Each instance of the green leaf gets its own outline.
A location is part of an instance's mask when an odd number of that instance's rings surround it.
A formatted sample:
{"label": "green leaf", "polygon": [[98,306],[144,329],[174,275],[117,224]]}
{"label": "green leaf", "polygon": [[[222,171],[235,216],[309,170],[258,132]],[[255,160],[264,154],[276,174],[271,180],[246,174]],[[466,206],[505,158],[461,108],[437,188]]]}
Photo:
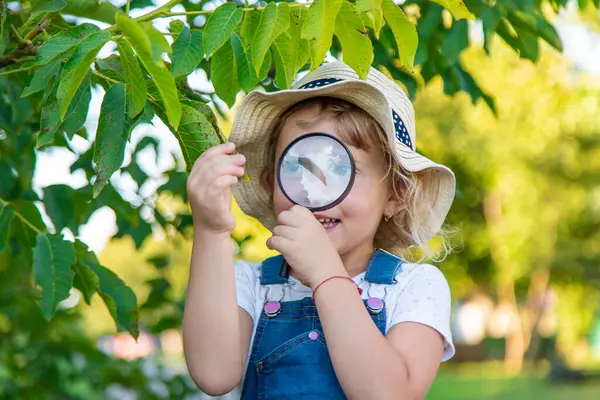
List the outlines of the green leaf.
{"label": "green leaf", "polygon": [[152,235],[152,230],[151,226],[147,222],[140,218],[137,218],[138,214],[138,210],[134,210],[131,212],[135,212],[136,218],[134,221],[128,221],[123,218],[117,218],[117,223],[118,229],[117,234],[115,234],[114,238],[121,238],[126,235],[130,236],[133,240],[137,250],[141,249],[145,239]]}
{"label": "green leaf", "polygon": [[307,64],[310,58],[310,49],[309,42],[305,39],[302,38],[302,30],[308,11],[306,8],[299,8],[294,10],[290,14],[290,21],[291,19],[290,27],[288,31],[293,41],[293,52],[295,61],[293,65],[295,70],[294,75]]}
{"label": "green leaf", "polygon": [[254,10],[245,12],[242,25],[240,34],[243,39],[244,49],[250,46],[254,37],[256,31],[261,18],[261,14],[260,10]]}
{"label": "green leaf", "polygon": [[[114,54],[104,59],[98,59],[95,61],[96,67],[95,69],[102,73],[104,75],[114,80],[123,82],[125,81],[124,76],[123,70],[121,66],[121,57]],[[104,89],[107,90],[110,85]]]}
{"label": "green leaf", "polygon": [[322,62],[331,46],[334,27],[336,18],[342,4],[343,0],[315,0],[310,6],[307,13],[306,20],[302,28],[301,37],[309,42],[311,53],[311,70],[316,69]]}
{"label": "green leaf", "polygon": [[38,50],[34,64],[38,66],[44,65],[54,60],[70,50],[74,49],[76,45],[82,41],[90,35],[99,31],[99,28],[92,24],[86,23],[74,27],[65,32],[60,33],[47,40]]}
{"label": "green leaf", "polygon": [[186,100],[186,104],[194,108],[202,113],[206,119],[210,122],[213,127],[214,131],[219,135],[220,141],[224,143],[227,141],[223,137],[221,133],[219,125],[215,115],[213,111],[209,105],[192,100]]}
{"label": "green leaf", "polygon": [[509,10],[507,17],[510,22],[517,31],[519,36],[522,36],[521,33],[523,29],[535,35],[539,36],[556,49],[560,51],[563,49],[561,40],[553,26],[549,23],[546,20],[542,15],[526,13],[518,10]]}
{"label": "green leaf", "polygon": [[67,185],[58,184],[45,187],[43,190],[43,199],[45,208],[47,213],[55,227],[56,232],[61,232],[64,228],[68,228],[76,235],[78,235],[78,224],[74,212],[73,195],[74,189]]}
{"label": "green leaf", "polygon": [[[479,16],[482,22],[483,31],[484,39],[484,49],[489,55],[491,50],[491,45],[495,36],[498,25],[503,18],[503,15],[499,11],[499,7],[486,7],[483,11]],[[441,14],[440,19],[441,21]]]}
{"label": "green leaf", "polygon": [[209,58],[228,41],[235,29],[242,19],[243,12],[234,2],[226,2],[217,8],[210,16],[204,28],[203,43],[207,58]]}
{"label": "green leaf", "polygon": [[231,44],[234,52],[235,62],[237,69],[238,80],[241,87],[244,91],[249,92],[266,76],[271,65],[272,61],[270,53],[267,54],[264,60],[263,64],[258,76],[252,64],[252,51],[251,47],[244,48],[241,37],[236,33],[234,33],[231,38]]}
{"label": "green leaf", "polygon": [[455,63],[448,68],[442,75],[444,83],[444,93],[451,95],[461,90],[470,95],[473,105],[480,97],[484,100],[492,112],[497,115],[497,110],[495,104],[494,99],[482,90],[467,71],[462,67],[460,63]]}
{"label": "green leaf", "polygon": [[74,134],[82,127],[86,120],[91,99],[91,89],[90,74],[88,74],[77,91],[68,109],[61,127],[62,130],[66,133],[70,140],[72,139]]}
{"label": "green leaf", "polygon": [[14,197],[13,192],[17,184],[17,177],[13,171],[11,164],[4,160],[0,158],[0,198],[4,198],[6,199]]}
{"label": "green leaf", "polygon": [[63,13],[66,14],[104,22],[110,24],[115,24],[115,15],[122,15],[124,14],[123,10],[107,1],[91,0],[66,0],[66,6],[63,10]]}
{"label": "green leaf", "polygon": [[459,21],[454,21],[448,33],[444,37],[442,47],[444,55],[449,63],[453,63],[457,61],[461,52],[468,47],[469,42],[468,33],[468,23],[464,19]]}
{"label": "green leaf", "polygon": [[540,15],[536,15],[537,25],[539,35],[548,43],[557,50],[563,53],[563,45],[561,40],[556,30],[553,25],[548,22],[544,17]]}
{"label": "green leaf", "polygon": [[28,17],[25,23],[20,26],[17,31],[20,36],[23,37],[29,32],[35,28],[42,20],[47,13],[41,12],[35,12],[29,13],[24,15],[24,17]]}
{"label": "green leaf", "polygon": [[251,46],[252,52],[252,63],[257,74],[259,73],[263,65],[264,58],[268,51],[270,46],[279,35],[288,30],[290,23],[290,6],[286,3],[281,3],[277,5],[274,3],[270,3],[261,11],[260,20],[254,34]]}
{"label": "green leaf", "polygon": [[99,280],[99,294],[105,303],[114,321],[115,321],[118,332],[127,331],[136,339],[139,334],[137,298],[132,289],[123,282],[114,272],[98,263],[95,257],[88,256],[87,266],[96,274]]}
{"label": "green leaf", "polygon": [[176,130],[178,126],[181,118],[181,105],[178,97],[174,79],[162,60],[155,62],[152,57],[152,53],[150,41],[146,33],[136,22],[125,16],[117,16],[117,25],[127,38],[130,44],[136,52],[139,58],[153,80],[159,93],[167,115],[170,125]]}
{"label": "green leaf", "polygon": [[0,252],[2,252],[6,246],[7,240],[9,234],[9,230],[10,224],[14,216],[14,210],[10,207],[0,199]]}
{"label": "green leaf", "polygon": [[60,114],[61,120],[63,120],[70,103],[82,82],[89,71],[92,63],[100,50],[111,37],[111,33],[102,31],[90,35],[83,39],[77,46],[73,54],[66,63],[61,74],[61,78],[56,95],[60,105]]}
{"label": "green leaf", "polygon": [[307,14],[307,10],[303,8],[299,8],[293,10],[290,14],[290,29],[277,37],[271,47],[276,69],[276,75],[275,79],[276,83],[279,88],[289,88],[293,82],[299,70],[305,66],[310,57],[310,51],[308,41],[301,38],[301,33],[304,20]]}
{"label": "green leaf", "polygon": [[180,32],[177,40],[173,43],[172,66],[171,72],[173,76],[187,75],[195,70],[204,56],[204,50],[202,46],[203,39],[202,31],[198,30],[191,30],[185,26]]}
{"label": "green leaf", "polygon": [[215,52],[211,64],[211,80],[215,89],[215,93],[231,108],[235,102],[237,93],[239,92],[239,86],[237,76],[237,69],[233,51],[231,44],[228,41],[227,44]]}
{"label": "green leaf", "polygon": [[169,24],[169,32],[175,35],[177,35],[186,27],[182,20],[171,20]]}
{"label": "green leaf", "polygon": [[6,18],[8,14],[8,10],[7,8],[6,1],[5,0],[0,0],[0,54],[3,54],[5,45],[4,40],[4,29],[6,25]]}
{"label": "green leaf", "polygon": [[[132,10],[136,8],[143,8],[150,7],[155,5],[153,0],[131,0],[130,3],[130,9]],[[122,9],[125,9],[125,5],[123,5]]]}
{"label": "green leaf", "polygon": [[151,22],[143,22],[138,24],[143,30],[147,36],[149,40],[150,44],[150,48],[152,56],[155,62],[159,62],[162,58],[163,54],[166,53],[170,55],[172,51],[170,46],[164,35],[158,32],[153,26]]}
{"label": "green leaf", "polygon": [[383,11],[386,22],[389,24],[396,42],[397,47],[401,64],[411,69],[412,69],[418,44],[418,37],[415,25],[410,22],[404,13],[402,9],[391,0],[382,0]]}
{"label": "green leaf", "polygon": [[65,0],[40,0],[35,2],[32,7],[30,11],[31,13],[38,12],[54,12],[59,11],[64,8],[66,4]]}
{"label": "green leaf", "polygon": [[381,8],[381,1],[383,0],[356,0],[356,9],[361,12],[367,11],[371,11],[377,8]]}
{"label": "green leaf", "polygon": [[42,297],[38,304],[45,318],[49,321],[54,314],[58,303],[66,299],[69,295],[73,280],[74,274],[71,267],[75,262],[75,255],[72,242],[64,241],[60,236],[45,234],[38,234],[36,240],[36,245],[33,252],[33,266],[35,281],[42,289]]}
{"label": "green leaf", "polygon": [[290,34],[287,32],[278,37],[275,41],[272,46],[274,62],[275,62],[276,74],[275,80],[277,85],[280,89],[286,89],[290,87],[294,80],[296,74],[294,62],[295,55],[294,54],[294,42]]}
{"label": "green leaf", "polygon": [[[18,221],[22,222],[25,229],[29,234],[29,236],[31,247],[33,247],[36,237],[37,231],[43,231],[47,230],[40,213],[38,209],[33,202],[21,200],[10,202],[15,211],[15,215],[17,213],[21,215],[29,224],[27,224],[19,218]],[[35,227],[38,230],[36,231],[32,229],[31,226]]]}
{"label": "green leaf", "polygon": [[214,127],[201,111],[184,104],[181,124],[179,129],[176,133],[186,164],[187,171],[190,172],[196,160],[204,151],[217,144],[225,142],[219,132],[214,129]]}
{"label": "green leaf", "polygon": [[372,29],[376,38],[379,39],[379,34],[384,24],[383,11],[381,6],[382,0],[356,0],[356,6],[357,10],[362,13],[364,24]]}
{"label": "green leaf", "polygon": [[127,97],[128,105],[128,115],[130,118],[134,118],[143,110],[146,103],[147,92],[147,88],[143,73],[138,61],[135,57],[131,48],[128,43],[123,40],[118,40],[117,43],[118,49],[120,56],[120,65],[123,73],[129,96]]}
{"label": "green leaf", "polygon": [[99,290],[99,278],[90,265],[99,265],[98,259],[94,253],[89,251],[86,245],[78,240],[77,240],[74,245],[77,261],[73,268],[75,274],[73,286],[81,292],[85,301],[89,306],[91,303],[91,299],[95,293]]}
{"label": "green leaf", "polygon": [[497,34],[510,46],[518,52],[520,57],[528,59],[535,63],[539,57],[539,48],[537,38],[537,36],[525,30],[519,30],[517,34],[508,21],[509,20],[504,19],[499,24],[497,28]]}
{"label": "green leaf", "polygon": [[454,18],[458,20],[463,19],[475,19],[475,16],[469,11],[465,5],[462,0],[431,0],[431,1],[439,4],[448,10],[452,14]]}
{"label": "green leaf", "polygon": [[36,146],[38,149],[49,144],[53,143],[54,135],[60,126],[61,125],[60,116],[60,108],[56,96],[56,88],[53,88],[44,102],[40,115],[40,130],[38,138],[37,136]]}
{"label": "green leaf", "polygon": [[29,85],[23,91],[21,95],[22,98],[34,93],[38,92],[48,87],[48,82],[56,75],[59,70],[62,63],[66,57],[58,57],[48,64],[41,67],[36,70],[32,79]]}
{"label": "green leaf", "polygon": [[373,10],[364,12],[363,15],[363,19],[365,26],[369,27],[373,30],[375,38],[379,39],[380,32],[384,24],[384,18],[383,11],[381,7],[380,7]]}
{"label": "green leaf", "polygon": [[342,53],[343,61],[354,70],[361,79],[365,79],[368,75],[373,57],[373,51],[371,42],[363,22],[355,6],[347,1],[344,1],[336,18],[334,32],[340,41],[342,46]]}
{"label": "green leaf", "polygon": [[93,196],[97,197],[114,172],[120,168],[123,162],[126,143],[129,135],[135,124],[126,116],[126,88],[123,83],[119,83],[112,86],[106,93],[102,103],[94,149],[94,155],[93,160],[96,166],[95,168],[97,175],[94,185]]}

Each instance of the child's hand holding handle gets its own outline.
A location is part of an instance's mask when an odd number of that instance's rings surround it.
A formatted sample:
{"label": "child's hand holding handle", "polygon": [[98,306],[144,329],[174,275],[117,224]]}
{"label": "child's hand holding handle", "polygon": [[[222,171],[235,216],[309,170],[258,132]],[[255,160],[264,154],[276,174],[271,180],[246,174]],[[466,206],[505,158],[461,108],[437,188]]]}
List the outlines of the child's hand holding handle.
{"label": "child's hand holding handle", "polygon": [[203,229],[211,232],[220,233],[231,232],[235,226],[235,220],[231,210],[231,201],[230,186],[238,182],[238,179],[244,175],[244,165],[246,161],[244,156],[240,154],[234,154],[235,148],[234,143],[225,143],[213,147],[202,154],[194,164],[187,181],[187,190],[193,217],[195,229]]}

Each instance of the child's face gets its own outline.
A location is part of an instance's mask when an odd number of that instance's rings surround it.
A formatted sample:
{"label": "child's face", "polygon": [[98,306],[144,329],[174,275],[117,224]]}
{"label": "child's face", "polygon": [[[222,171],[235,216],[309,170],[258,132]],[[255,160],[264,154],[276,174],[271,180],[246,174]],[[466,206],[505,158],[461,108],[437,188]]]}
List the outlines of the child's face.
{"label": "child's face", "polygon": [[[370,153],[351,146],[346,143],[356,162],[356,176],[352,189],[348,195],[341,203],[330,209],[314,213],[317,218],[329,218],[337,220],[334,224],[323,224],[327,231],[337,251],[342,255],[347,253],[351,250],[359,250],[370,251],[373,246],[374,237],[381,221],[382,216],[392,211],[393,203],[388,178],[384,179],[387,169],[385,158],[375,150],[376,146],[372,146]],[[316,106],[302,109],[289,116],[281,131],[276,144],[275,158],[277,162],[288,144],[298,137],[311,132],[321,132],[328,133],[344,141],[339,134],[337,126],[334,121],[326,116],[315,119],[318,110]],[[279,186],[275,183],[273,196],[274,206],[276,215],[291,208],[293,204],[284,196]],[[312,121],[309,125],[303,121]]]}

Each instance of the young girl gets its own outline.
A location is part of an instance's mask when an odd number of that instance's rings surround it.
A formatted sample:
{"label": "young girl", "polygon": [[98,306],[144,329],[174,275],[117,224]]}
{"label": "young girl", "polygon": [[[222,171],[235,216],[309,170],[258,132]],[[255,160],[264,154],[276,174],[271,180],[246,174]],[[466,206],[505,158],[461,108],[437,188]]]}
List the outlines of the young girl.
{"label": "young girl", "polygon": [[[428,254],[427,241],[439,231],[453,199],[455,183],[453,172],[415,152],[414,109],[404,92],[392,81],[373,68],[364,82],[343,62],[325,64],[296,83],[292,89],[273,93],[251,92],[245,99],[237,112],[228,143],[210,149],[197,160],[187,182],[194,221],[194,243],[183,327],[185,355],[190,374],[200,388],[210,395],[226,394],[242,383],[242,399],[424,399],[441,363],[455,354],[450,331],[450,291],[442,272],[432,265],[407,262],[393,254],[418,245]],[[315,213],[292,203],[283,195],[275,176],[277,161],[288,143],[310,132],[325,132],[338,138],[349,147],[356,164],[356,175],[351,191],[341,203],[328,210]],[[234,262],[230,234],[236,223],[230,209],[230,186],[241,208],[273,232],[266,245],[282,254],[259,263]],[[292,267],[289,279],[279,276],[283,259]],[[252,181],[238,180],[246,172]]]}

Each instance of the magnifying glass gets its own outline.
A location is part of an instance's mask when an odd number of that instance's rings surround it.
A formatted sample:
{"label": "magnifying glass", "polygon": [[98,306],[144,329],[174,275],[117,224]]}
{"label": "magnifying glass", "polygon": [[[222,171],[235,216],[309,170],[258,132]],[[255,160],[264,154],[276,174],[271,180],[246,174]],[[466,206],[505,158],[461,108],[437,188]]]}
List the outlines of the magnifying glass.
{"label": "magnifying glass", "polygon": [[[298,137],[287,146],[280,157],[277,168],[277,182],[283,194],[291,203],[303,206],[314,212],[330,209],[340,203],[349,193],[354,182],[355,174],[355,163],[352,154],[346,145],[337,138],[327,133],[315,132]],[[279,275],[287,279],[289,275],[289,265],[284,261]]]}

